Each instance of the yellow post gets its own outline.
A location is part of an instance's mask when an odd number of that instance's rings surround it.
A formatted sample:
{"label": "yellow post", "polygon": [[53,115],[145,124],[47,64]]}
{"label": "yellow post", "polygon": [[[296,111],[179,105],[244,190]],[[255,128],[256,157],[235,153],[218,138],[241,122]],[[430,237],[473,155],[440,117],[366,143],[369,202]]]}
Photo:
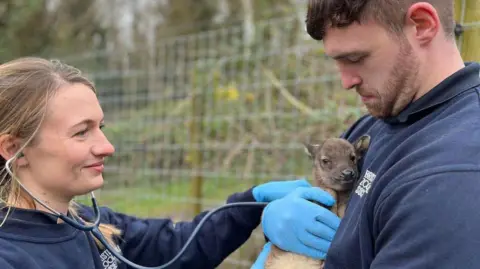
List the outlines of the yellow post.
{"label": "yellow post", "polygon": [[463,26],[464,30],[462,34],[458,39],[458,45],[461,51],[464,61],[480,61],[480,0],[455,0],[455,20]]}

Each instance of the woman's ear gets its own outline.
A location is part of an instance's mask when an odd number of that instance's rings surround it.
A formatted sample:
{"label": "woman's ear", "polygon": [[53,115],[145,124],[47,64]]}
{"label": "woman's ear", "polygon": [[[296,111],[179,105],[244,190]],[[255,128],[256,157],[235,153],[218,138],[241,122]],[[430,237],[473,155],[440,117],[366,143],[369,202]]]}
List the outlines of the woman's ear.
{"label": "woman's ear", "polygon": [[27,157],[26,159],[25,155],[23,151],[18,154],[16,162],[18,166],[26,166],[28,164]]}
{"label": "woman's ear", "polygon": [[[10,135],[1,135],[0,138],[0,155],[3,159],[8,160],[12,158],[17,152],[20,148],[21,147],[20,140]],[[24,159],[23,153],[22,151],[21,155],[17,156],[19,162],[22,162],[17,164],[21,165],[24,161],[24,160],[20,161],[20,159]]]}

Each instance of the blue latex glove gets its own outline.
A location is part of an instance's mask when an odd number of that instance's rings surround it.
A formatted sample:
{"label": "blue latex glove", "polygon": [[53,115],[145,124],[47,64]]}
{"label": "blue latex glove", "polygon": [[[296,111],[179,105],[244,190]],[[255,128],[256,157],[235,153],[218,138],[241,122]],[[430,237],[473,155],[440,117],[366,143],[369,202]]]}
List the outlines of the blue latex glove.
{"label": "blue latex glove", "polygon": [[265,234],[273,244],[285,250],[301,254],[318,259],[324,259],[340,223],[340,218],[322,206],[313,203],[307,200],[315,201],[328,206],[332,206],[335,202],[332,196],[327,192],[319,188],[313,187],[309,188],[299,187],[291,193],[284,197],[270,203],[265,207],[262,218],[262,226]]}
{"label": "blue latex glove", "polygon": [[269,242],[265,244],[263,248],[254,264],[252,265],[251,269],[264,269],[264,265],[268,256],[269,252],[270,252],[272,243],[270,242]]}
{"label": "blue latex glove", "polygon": [[299,180],[283,181],[273,181],[256,186],[252,189],[254,198],[258,202],[270,202],[281,198],[285,196],[296,189],[300,187],[311,187],[307,180],[303,179],[297,179]]}

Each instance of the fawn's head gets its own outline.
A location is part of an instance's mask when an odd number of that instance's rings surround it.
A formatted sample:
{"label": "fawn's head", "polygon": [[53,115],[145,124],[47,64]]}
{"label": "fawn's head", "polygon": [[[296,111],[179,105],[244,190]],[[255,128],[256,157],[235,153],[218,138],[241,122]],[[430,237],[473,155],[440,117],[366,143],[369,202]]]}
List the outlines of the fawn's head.
{"label": "fawn's head", "polygon": [[352,144],[347,140],[339,138],[331,138],[327,139],[321,144],[305,144],[305,150],[313,162],[313,170],[315,185],[333,189],[337,191],[347,191],[351,189],[359,175],[357,164],[359,160],[364,154],[368,148],[370,141],[370,136],[364,135]]}

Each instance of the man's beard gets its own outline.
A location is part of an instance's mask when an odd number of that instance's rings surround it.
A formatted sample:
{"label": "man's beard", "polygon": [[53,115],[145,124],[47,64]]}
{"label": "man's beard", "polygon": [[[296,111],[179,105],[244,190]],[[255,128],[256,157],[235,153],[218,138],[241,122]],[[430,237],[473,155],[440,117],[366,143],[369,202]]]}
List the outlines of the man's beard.
{"label": "man's beard", "polygon": [[377,89],[373,91],[368,91],[376,94],[376,102],[365,105],[372,116],[380,119],[389,117],[396,116],[412,101],[416,91],[415,82],[418,71],[418,63],[411,47],[407,40],[403,41],[401,41],[400,50],[395,60],[395,64],[389,74],[388,79],[385,83],[383,89]]}

